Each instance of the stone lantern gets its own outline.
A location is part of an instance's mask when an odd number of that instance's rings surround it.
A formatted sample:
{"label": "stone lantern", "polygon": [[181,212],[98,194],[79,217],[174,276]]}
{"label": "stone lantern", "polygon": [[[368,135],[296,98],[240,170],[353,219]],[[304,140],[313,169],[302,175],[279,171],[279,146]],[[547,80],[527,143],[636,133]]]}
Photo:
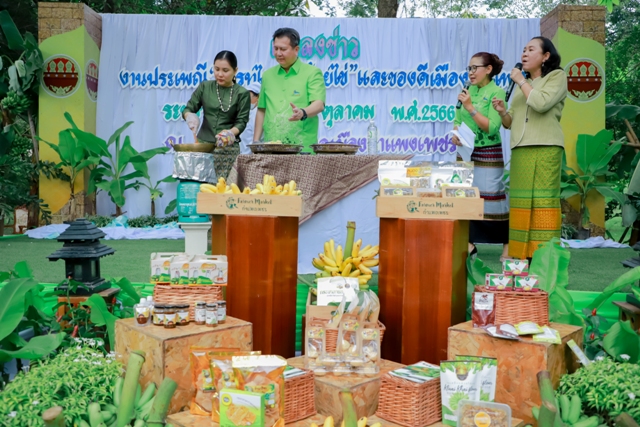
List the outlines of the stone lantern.
{"label": "stone lantern", "polygon": [[[83,283],[87,289],[78,288],[76,294],[85,295],[99,292],[110,287],[110,283],[100,277],[100,257],[114,254],[114,249],[100,243],[99,239],[105,237],[104,233],[91,222],[85,219],[78,219],[71,223],[69,227],[59,236],[57,240],[64,243],[63,247],[47,257],[50,261],[65,260],[65,278]],[[67,285],[61,285],[56,290],[67,290]]]}

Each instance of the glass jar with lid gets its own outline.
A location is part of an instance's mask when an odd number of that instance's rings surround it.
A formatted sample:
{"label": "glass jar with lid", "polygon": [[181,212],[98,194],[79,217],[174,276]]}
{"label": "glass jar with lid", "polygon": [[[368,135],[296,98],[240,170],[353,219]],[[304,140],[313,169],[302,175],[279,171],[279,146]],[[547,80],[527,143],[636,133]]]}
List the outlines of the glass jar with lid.
{"label": "glass jar with lid", "polygon": [[206,317],[207,311],[206,302],[202,301],[197,301],[195,304],[195,321],[196,325],[205,325],[206,321]]}
{"label": "glass jar with lid", "polygon": [[157,326],[162,326],[164,325],[164,321],[165,311],[166,306],[161,304],[155,304],[152,317],[152,323]]}
{"label": "glass jar with lid", "polygon": [[217,312],[218,304],[214,302],[212,303],[207,303],[206,308],[206,326],[213,327],[217,326],[218,322],[217,316]]}
{"label": "glass jar with lid", "polygon": [[178,320],[178,308],[174,305],[166,305],[164,312],[164,327],[170,329],[176,327]]}

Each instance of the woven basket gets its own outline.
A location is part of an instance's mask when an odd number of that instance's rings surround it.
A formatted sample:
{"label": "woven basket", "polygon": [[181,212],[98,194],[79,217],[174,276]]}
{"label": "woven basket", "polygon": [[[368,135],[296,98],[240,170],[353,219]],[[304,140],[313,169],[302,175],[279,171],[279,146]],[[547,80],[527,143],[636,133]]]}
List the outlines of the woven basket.
{"label": "woven basket", "polygon": [[287,424],[311,417],[316,414],[315,399],[315,395],[314,372],[308,371],[304,374],[285,380],[285,423]]}
{"label": "woven basket", "polygon": [[163,304],[189,304],[190,308],[190,318],[193,322],[195,318],[195,304],[197,301],[212,302],[223,300],[223,286],[217,285],[172,285],[156,284],[154,288],[154,293],[153,297],[154,303]]}
{"label": "woven basket", "polygon": [[[325,339],[326,351],[330,353],[336,352],[337,347],[337,343],[339,332],[339,328],[325,328]],[[365,323],[364,326],[366,328],[375,328],[380,330],[380,343],[382,343],[383,338],[386,327],[378,320],[377,326],[371,323]],[[307,322],[308,326],[312,326],[325,327],[327,320],[319,318],[312,318]]]}
{"label": "woven basket", "polygon": [[493,291],[487,290],[486,287],[477,286],[475,291],[492,293],[495,295],[496,307],[496,324],[509,324],[514,325],[523,321],[532,321],[539,325],[549,325],[549,294],[543,291],[533,292]]}
{"label": "woven basket", "polygon": [[439,378],[420,384],[396,377],[387,373],[381,377],[378,408],[376,414],[380,418],[397,424],[409,427],[422,427],[436,423],[442,419],[441,387]]}

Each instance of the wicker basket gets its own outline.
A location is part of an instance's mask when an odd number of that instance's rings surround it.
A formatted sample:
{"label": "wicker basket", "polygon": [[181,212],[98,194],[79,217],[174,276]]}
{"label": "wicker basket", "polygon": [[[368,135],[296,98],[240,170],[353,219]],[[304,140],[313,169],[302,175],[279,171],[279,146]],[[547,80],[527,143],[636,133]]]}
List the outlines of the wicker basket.
{"label": "wicker basket", "polygon": [[381,377],[378,408],[376,414],[380,418],[397,424],[409,427],[422,427],[436,423],[442,419],[441,387],[439,378],[420,384],[396,377],[387,373]]}
{"label": "wicker basket", "polygon": [[[336,352],[339,332],[339,328],[325,328],[325,339],[326,351],[330,353]],[[380,330],[380,342],[382,343],[383,338],[386,327],[378,320],[377,326],[371,323],[365,323],[364,326],[366,328],[375,328]],[[327,320],[319,318],[312,318],[307,321],[308,326],[312,326],[325,327]]]}
{"label": "wicker basket", "polygon": [[549,294],[543,291],[533,292],[491,291],[481,286],[477,286],[475,291],[492,293],[495,295],[496,307],[496,324],[509,324],[513,325],[523,321],[532,321],[539,325],[549,325]]}
{"label": "wicker basket", "polygon": [[153,297],[154,303],[163,304],[189,304],[190,308],[190,318],[193,322],[195,318],[195,302],[200,301],[211,302],[223,300],[223,285],[172,285],[156,284],[154,288],[154,293]]}
{"label": "wicker basket", "polygon": [[285,380],[285,423],[288,424],[304,419],[308,418],[316,414],[315,399],[315,392],[314,373],[311,371],[306,371],[305,375],[301,375]]}

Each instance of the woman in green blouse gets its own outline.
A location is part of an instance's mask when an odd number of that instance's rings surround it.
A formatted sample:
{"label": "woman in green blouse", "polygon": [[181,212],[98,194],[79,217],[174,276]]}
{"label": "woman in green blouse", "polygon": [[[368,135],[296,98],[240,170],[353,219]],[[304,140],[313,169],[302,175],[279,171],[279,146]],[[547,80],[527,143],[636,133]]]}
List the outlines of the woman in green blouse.
{"label": "woman in green blouse", "polygon": [[[471,85],[458,96],[463,108],[457,110],[454,122],[455,130],[464,122],[475,134],[474,149],[470,159],[474,162],[474,186],[479,188],[480,195],[484,200],[484,220],[471,221],[469,235],[469,252],[473,255],[476,251],[475,243],[503,243],[503,260],[508,254],[509,209],[503,181],[504,164],[500,133],[501,118],[498,113],[491,105],[494,98],[505,100],[505,92],[492,81],[493,77],[501,72],[503,63],[497,55],[481,51],[471,57],[467,68]],[[462,145],[455,135],[451,141],[457,145]]]}
{"label": "woman in green blouse", "polygon": [[560,190],[564,137],[560,121],[567,92],[567,78],[565,72],[560,66],[561,58],[551,41],[543,37],[533,37],[525,47],[522,54],[523,72],[515,68],[511,71],[511,79],[519,86],[507,111],[503,100],[493,99],[493,106],[500,115],[504,126],[511,130],[510,145],[512,152],[510,174],[510,224],[509,255],[514,258],[531,258],[540,244],[560,236],[562,219],[560,200]]}
{"label": "woman in green blouse", "polygon": [[[249,91],[236,83],[235,76],[237,72],[237,59],[234,53],[229,51],[220,51],[214,59],[214,67],[215,81],[203,81],[196,89],[192,95],[184,111],[183,116],[192,132],[197,133],[197,141],[216,143],[216,147],[213,153],[216,175],[226,179],[233,164],[240,151],[239,136],[243,131],[248,123],[251,103]],[[203,118],[201,127],[197,112],[203,108]]]}

